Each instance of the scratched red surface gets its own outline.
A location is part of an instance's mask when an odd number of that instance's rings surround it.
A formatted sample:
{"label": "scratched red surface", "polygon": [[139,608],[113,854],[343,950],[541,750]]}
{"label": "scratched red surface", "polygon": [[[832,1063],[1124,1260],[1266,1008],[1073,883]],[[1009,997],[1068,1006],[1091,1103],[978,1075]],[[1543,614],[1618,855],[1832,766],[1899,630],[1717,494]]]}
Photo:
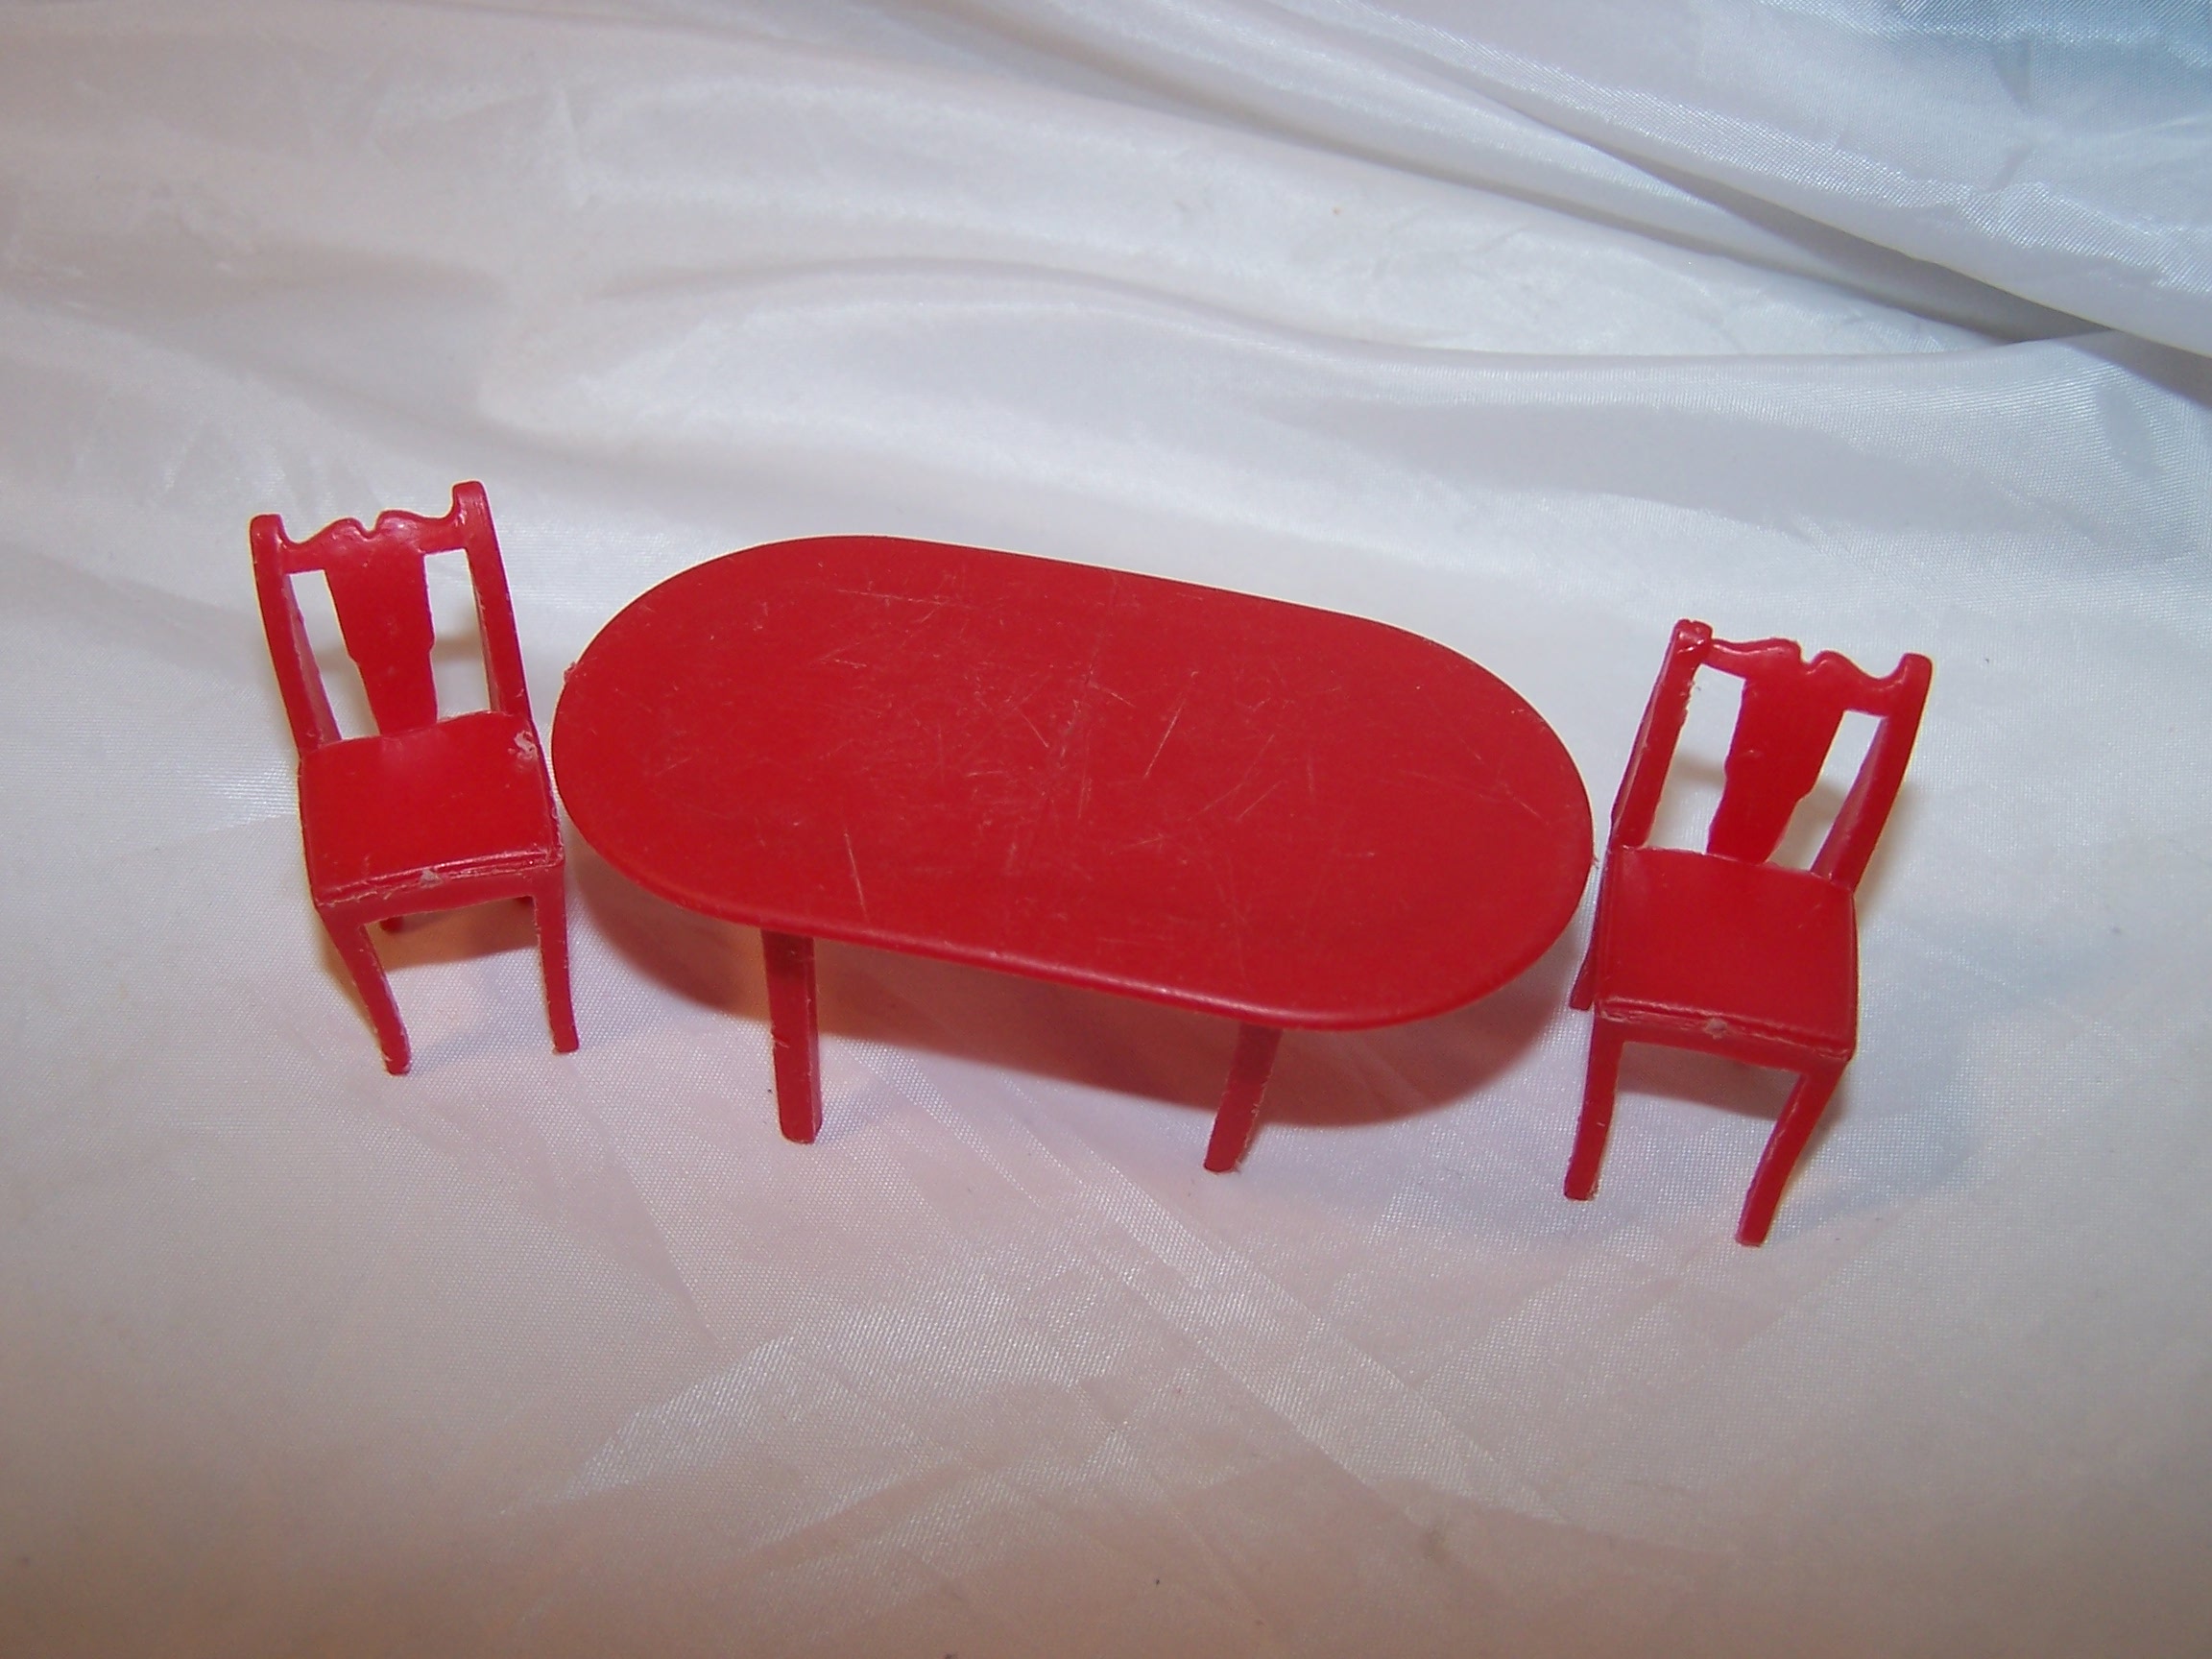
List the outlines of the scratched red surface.
{"label": "scratched red surface", "polygon": [[1181,583],[980,549],[885,538],[840,537],[776,543],[708,562],[653,589],[610,621],[568,675],[552,731],[555,776],[576,829],[610,863],[644,887],[691,909],[742,923],[950,958],[1286,1026],[1351,1028],[1419,1019],[1490,992],[1534,962],[1570,920],[1591,866],[1591,823],[1583,784],[1556,735],[1515,691],[1467,659],[1418,636],[1360,618]]}

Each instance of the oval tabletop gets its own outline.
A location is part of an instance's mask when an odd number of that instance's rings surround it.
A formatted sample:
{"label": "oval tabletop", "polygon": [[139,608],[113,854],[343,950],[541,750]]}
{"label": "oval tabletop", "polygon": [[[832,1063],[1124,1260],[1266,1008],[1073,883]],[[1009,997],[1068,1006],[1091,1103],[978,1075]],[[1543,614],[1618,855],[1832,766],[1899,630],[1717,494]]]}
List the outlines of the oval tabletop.
{"label": "oval tabletop", "polygon": [[1538,958],[1571,920],[1592,863],[1591,817],[1581,781],[1557,736],[1519,695],[1482,668],[1431,640],[1365,619],[1193,585],[981,549],[873,536],[778,542],[707,562],[654,588],[611,620],[567,675],[554,723],[552,759],[564,802],[585,841],[636,883],[691,910],[775,930],[935,955],[1286,1027],[1358,1028],[1424,1018],[1493,991]]}

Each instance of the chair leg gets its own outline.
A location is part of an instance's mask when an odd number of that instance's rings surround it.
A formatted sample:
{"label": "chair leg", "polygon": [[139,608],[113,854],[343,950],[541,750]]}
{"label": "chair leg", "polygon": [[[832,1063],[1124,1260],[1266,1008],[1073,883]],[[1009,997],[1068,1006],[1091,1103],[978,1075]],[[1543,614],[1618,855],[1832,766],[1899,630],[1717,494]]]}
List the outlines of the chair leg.
{"label": "chair leg", "polygon": [[1570,1009],[1578,1012],[1588,1011],[1592,1007],[1591,968],[1590,959],[1586,956],[1571,987],[1567,1004]]}
{"label": "chair leg", "polygon": [[1737,1238],[1743,1246],[1758,1246],[1766,1240],[1781,1197],[1801,1152],[1841,1077],[1843,1067],[1803,1072],[1787,1101],[1765,1148],[1743,1208]]}
{"label": "chair leg", "polygon": [[1575,1011],[1585,1011],[1591,1008],[1593,1001],[1593,980],[1597,946],[1595,928],[1592,937],[1570,991],[1568,1006]]}
{"label": "chair leg", "polygon": [[1567,1197],[1580,1201],[1590,1199],[1596,1190],[1613,1116],[1621,1058],[1626,1038],[1621,1027],[1600,1017],[1593,1022],[1584,1098],[1564,1189]]}
{"label": "chair leg", "polygon": [[1241,1161],[1256,1124],[1259,1104],[1279,1047],[1282,1032],[1276,1028],[1246,1023],[1241,1025],[1229,1075],[1204,1160],[1204,1168],[1215,1172],[1233,1171]]}
{"label": "chair leg", "polygon": [[1589,937],[1586,943],[1584,954],[1570,991],[1568,1006],[1575,1011],[1587,1011],[1593,1007],[1597,960],[1601,933],[1600,923],[1603,917],[1605,893],[1601,872],[1599,903],[1594,910]]}
{"label": "chair leg", "polygon": [[565,872],[557,869],[541,888],[530,897],[538,940],[546,1008],[554,1050],[558,1053],[575,1052],[579,1046],[572,1001],[565,919]]}
{"label": "chair leg", "polygon": [[761,934],[768,983],[774,1073],[781,1131],[790,1141],[806,1143],[816,1140],[823,1119],[819,1073],[817,1007],[813,939],[763,929]]}
{"label": "chair leg", "polygon": [[330,939],[344,962],[368,1011],[378,1039],[386,1070],[395,1075],[406,1074],[412,1062],[409,1043],[382,964],[365,925],[340,925],[326,916],[323,920]]}

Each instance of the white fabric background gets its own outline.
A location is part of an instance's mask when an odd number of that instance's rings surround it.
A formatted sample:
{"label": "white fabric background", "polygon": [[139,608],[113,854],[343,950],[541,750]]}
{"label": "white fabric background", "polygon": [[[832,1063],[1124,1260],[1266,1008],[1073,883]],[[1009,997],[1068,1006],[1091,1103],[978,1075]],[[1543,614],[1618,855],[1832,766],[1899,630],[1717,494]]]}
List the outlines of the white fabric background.
{"label": "white fabric background", "polygon": [[[0,1647],[12,1654],[2156,1654],[2212,1649],[2212,1115],[2207,1115],[2212,675],[2212,23],[2203,5],[2020,0],[585,0],[566,5],[214,3],[0,7]],[[653,580],[737,545],[830,530],[904,532],[1155,571],[1390,619],[1500,671],[1553,722],[1603,809],[1673,619],[1938,666],[1918,758],[1863,902],[1862,1052],[1762,1251],[1729,1237],[1780,1087],[1759,1072],[1648,1054],[1633,1064],[1599,1200],[1560,1198],[1586,1035],[1563,999],[1584,922],[1520,984],[1447,1019],[1362,1037],[1289,1037],[1246,1168],[1208,1178],[1198,1162],[1232,1033],[1218,1022],[855,950],[824,949],[828,1133],[808,1149],[775,1135],[756,939],[654,902],[574,849],[578,1055],[550,1053],[524,926],[510,909],[420,925],[391,945],[417,1072],[387,1078],[305,901],[285,731],[252,605],[244,523],[440,508],[459,477],[489,485],[542,723],[593,629]]]}

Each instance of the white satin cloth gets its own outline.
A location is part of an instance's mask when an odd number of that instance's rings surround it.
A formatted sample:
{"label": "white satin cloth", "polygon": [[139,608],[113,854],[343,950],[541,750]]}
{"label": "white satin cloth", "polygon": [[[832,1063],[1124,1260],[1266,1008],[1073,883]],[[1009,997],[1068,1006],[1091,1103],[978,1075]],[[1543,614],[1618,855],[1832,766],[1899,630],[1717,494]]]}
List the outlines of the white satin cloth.
{"label": "white satin cloth", "polygon": [[[2184,1654],[2212,1649],[2212,24],[2202,4],[1837,0],[577,0],[571,5],[91,1],[0,8],[0,1649],[12,1654],[1298,1655]],[[418,924],[386,943],[417,1070],[391,1079],[306,902],[288,739],[252,604],[244,525],[443,507],[459,478],[490,488],[541,724],[593,630],[653,581],[734,546],[837,530],[958,540],[1165,574],[1376,616],[1440,639],[1508,679],[1560,732],[1603,811],[1675,618],[1937,670],[1914,768],[1863,900],[1861,1054],[1760,1251],[1730,1237],[1783,1083],[1744,1068],[1634,1050],[1599,1198],[1561,1197],[1588,1030],[1563,1000],[1588,918],[1506,992],[1416,1027],[1287,1040],[1243,1170],[1198,1166],[1233,1032],[1221,1022],[858,950],[823,949],[828,1129],[807,1148],[776,1136],[757,939],[649,900],[572,843],[579,1054],[550,1052],[524,921],[510,907]],[[1699,703],[1669,834],[1690,835],[1726,730],[1726,699]]]}

